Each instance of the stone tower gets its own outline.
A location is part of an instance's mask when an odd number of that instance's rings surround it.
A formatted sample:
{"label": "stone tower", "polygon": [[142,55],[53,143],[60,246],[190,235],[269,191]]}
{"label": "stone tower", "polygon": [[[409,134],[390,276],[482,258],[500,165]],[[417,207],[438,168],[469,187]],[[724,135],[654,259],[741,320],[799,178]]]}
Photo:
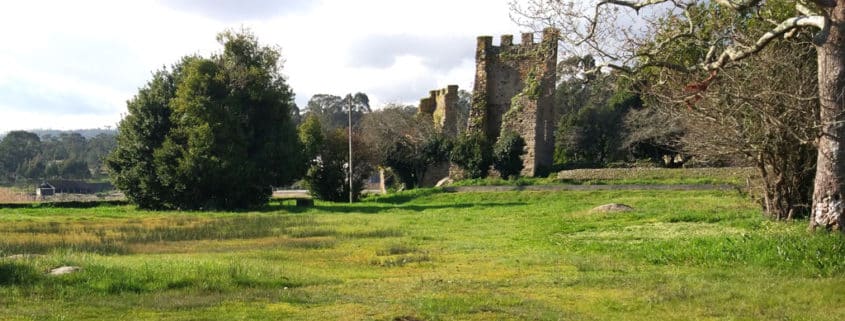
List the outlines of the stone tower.
{"label": "stone tower", "polygon": [[[450,85],[445,88],[437,90],[433,90],[429,92],[429,96],[420,100],[419,108],[418,112],[424,121],[431,121],[436,131],[445,135],[451,138],[455,138],[457,134],[457,119],[458,89],[458,85]],[[439,180],[450,175],[450,162],[443,162],[432,166],[427,171],[422,179],[422,186],[430,187],[435,185]]]}
{"label": "stone tower", "polygon": [[430,96],[420,100],[419,113],[424,115],[427,119],[431,118],[434,124],[435,129],[449,137],[455,137],[457,134],[457,122],[456,115],[458,99],[458,85],[449,85],[447,88],[430,91]]}
{"label": "stone tower", "polygon": [[533,33],[523,33],[520,44],[513,44],[513,35],[502,35],[499,46],[493,46],[491,36],[482,36],[477,39],[475,84],[471,108],[469,114],[468,131],[473,132],[483,132],[490,142],[495,142],[503,131],[513,131],[523,137],[526,143],[522,176],[536,176],[550,170],[553,161],[555,123],[553,111],[559,29],[548,28],[543,31],[541,43],[534,43]]}

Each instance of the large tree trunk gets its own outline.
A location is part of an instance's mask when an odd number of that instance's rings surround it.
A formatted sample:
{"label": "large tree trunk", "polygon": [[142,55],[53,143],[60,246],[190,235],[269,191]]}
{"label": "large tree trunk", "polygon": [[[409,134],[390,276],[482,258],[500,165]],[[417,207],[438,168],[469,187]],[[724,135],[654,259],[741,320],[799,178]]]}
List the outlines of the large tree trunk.
{"label": "large tree trunk", "polygon": [[835,7],[830,9],[830,30],[828,36],[817,46],[820,108],[821,134],[818,144],[818,161],[814,187],[813,202],[810,224],[811,229],[822,228],[826,229],[841,230],[845,229],[845,173],[845,127],[843,113],[845,109],[845,28],[845,0],[837,0]]}

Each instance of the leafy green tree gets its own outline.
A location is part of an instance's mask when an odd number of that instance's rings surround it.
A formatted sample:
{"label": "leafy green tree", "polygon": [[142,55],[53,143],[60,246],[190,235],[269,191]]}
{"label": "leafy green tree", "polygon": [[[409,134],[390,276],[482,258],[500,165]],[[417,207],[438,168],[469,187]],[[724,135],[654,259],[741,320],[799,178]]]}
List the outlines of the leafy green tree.
{"label": "leafy green tree", "polygon": [[[111,179],[117,188],[123,191],[129,200],[144,208],[158,208],[175,207],[172,191],[167,189],[159,177],[153,154],[161,150],[162,144],[171,130],[171,110],[170,101],[176,96],[176,84],[180,81],[183,67],[190,58],[186,58],[168,70],[161,70],[153,74],[153,78],[128,102],[128,114],[118,125],[117,147],[109,156],[107,160]],[[48,165],[47,175],[52,175],[55,170]]]}
{"label": "leafy green tree", "polygon": [[298,129],[299,140],[303,147],[303,156],[309,162],[314,160],[319,154],[325,142],[325,136],[323,133],[323,129],[319,118],[315,115],[307,115]]}
{"label": "leafy green tree", "polygon": [[455,116],[456,119],[455,122],[457,125],[457,130],[456,134],[460,135],[466,132],[469,113],[472,101],[472,93],[462,89],[458,91],[458,100],[456,105]]}
{"label": "leafy green tree", "polygon": [[362,133],[367,145],[372,147],[372,153],[376,164],[390,168],[407,190],[421,185],[425,175],[433,165],[448,161],[452,142],[444,135],[436,132],[431,121],[421,121],[418,117],[417,108],[412,106],[389,105],[379,110],[366,114],[362,122]]}
{"label": "leafy green tree", "polygon": [[[329,130],[326,134],[312,130],[306,131],[300,126],[300,137],[318,135],[323,137],[311,137],[306,140],[312,142],[321,141],[317,155],[311,162],[304,178],[305,185],[311,194],[318,199],[336,202],[349,201],[348,162],[348,135],[346,130],[342,129]],[[372,168],[367,160],[358,158],[353,158],[353,167],[352,188],[353,200],[358,200],[364,187],[364,181],[372,172]],[[366,150],[361,141],[353,136],[353,150]]]}
{"label": "leafy green tree", "polygon": [[[556,107],[559,118],[556,135],[555,165],[559,167],[587,167],[604,166],[611,162],[626,160],[628,152],[623,149],[625,138],[625,117],[629,112],[642,106],[639,95],[632,93],[615,74],[592,74],[588,79],[570,77],[559,83],[556,94]],[[588,56],[576,61],[578,68],[592,65]]]}
{"label": "leafy green tree", "polygon": [[522,156],[526,153],[525,148],[526,144],[524,139],[519,135],[512,131],[505,131],[499,138],[494,146],[493,153],[493,166],[500,174],[502,178],[507,179],[511,177],[518,177],[524,166]]}
{"label": "leafy green tree", "polygon": [[87,141],[86,138],[79,133],[75,132],[70,133],[62,133],[59,137],[60,145],[65,151],[65,155],[67,155],[65,159],[82,158],[86,152]]}
{"label": "leafy green tree", "polygon": [[423,138],[422,141],[414,141],[410,137],[404,136],[396,137],[383,153],[383,157],[380,161],[381,164],[392,169],[406,188],[409,189],[422,185],[425,174],[431,166],[447,161],[451,152],[452,143],[445,135],[439,134],[432,134]]}
{"label": "leafy green tree", "polygon": [[56,178],[61,178],[60,165],[56,163],[50,163],[45,166],[44,173],[44,178],[49,179]]}
{"label": "leafy green tree", "polygon": [[371,109],[369,103],[369,99],[367,95],[361,92],[353,94],[348,94],[344,97],[325,94],[315,94],[308,102],[305,111],[307,115],[314,115],[318,117],[323,127],[329,130],[348,127],[349,117],[348,113],[351,103],[352,113],[351,115],[353,128],[358,128],[361,120],[365,114],[370,113]]}
{"label": "leafy green tree", "polygon": [[18,168],[18,175],[22,177],[33,179],[46,178],[45,176],[46,164],[40,155],[35,157],[34,157],[23,164]]}
{"label": "leafy green tree", "polygon": [[417,157],[418,151],[416,144],[410,141],[408,137],[397,137],[383,151],[384,158],[379,162],[384,166],[390,168],[406,189],[411,189],[415,187],[419,184],[420,177],[418,177],[418,173],[420,165]]}
{"label": "leafy green tree", "polygon": [[465,178],[486,178],[489,172],[489,169],[493,162],[492,155],[492,149],[485,136],[480,133],[470,133],[472,134],[461,135],[455,143],[451,153],[451,161],[460,167],[464,172]]}
{"label": "leafy green tree", "polygon": [[94,169],[94,175],[98,175],[107,174],[107,169],[105,166],[105,162],[108,155],[116,148],[116,136],[107,134],[99,134],[92,138],[88,139],[85,148],[84,158],[90,167]]}
{"label": "leafy green tree", "polygon": [[293,104],[293,94],[281,73],[280,54],[277,48],[261,46],[252,33],[227,31],[218,35],[217,40],[225,49],[209,58],[186,57],[171,69],[157,72],[152,79],[129,103],[129,115],[120,123],[117,149],[110,156],[108,163],[114,184],[142,208],[212,209],[248,208],[266,204],[273,187],[288,184],[300,175],[302,169],[301,148],[290,117]]}
{"label": "leafy green tree", "polygon": [[92,176],[87,163],[83,160],[74,158],[62,162],[59,168],[59,177],[66,179],[88,179]]}
{"label": "leafy green tree", "polygon": [[10,131],[0,142],[0,162],[3,166],[4,177],[14,178],[13,176],[17,173],[18,168],[40,153],[41,143],[40,139],[36,134],[24,131]]}
{"label": "leafy green tree", "polygon": [[[422,143],[420,156],[423,164],[427,167],[432,166],[436,164],[445,162],[449,160],[451,155],[452,150],[454,147],[454,140],[442,133],[433,133],[427,136],[426,136]],[[420,174],[420,178],[422,178],[422,174]]]}
{"label": "leafy green tree", "polygon": [[291,112],[290,113],[291,121],[295,126],[299,126],[303,120],[303,116],[300,111],[300,110],[296,104],[295,104],[290,108]]}

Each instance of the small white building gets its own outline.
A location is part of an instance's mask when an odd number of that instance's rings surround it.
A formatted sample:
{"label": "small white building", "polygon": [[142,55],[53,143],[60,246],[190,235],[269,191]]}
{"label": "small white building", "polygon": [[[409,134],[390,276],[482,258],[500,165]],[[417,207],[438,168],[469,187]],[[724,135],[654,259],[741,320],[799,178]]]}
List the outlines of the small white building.
{"label": "small white building", "polygon": [[36,188],[36,199],[40,199],[46,196],[50,196],[54,195],[56,190],[54,186],[46,182],[45,182],[41,184]]}

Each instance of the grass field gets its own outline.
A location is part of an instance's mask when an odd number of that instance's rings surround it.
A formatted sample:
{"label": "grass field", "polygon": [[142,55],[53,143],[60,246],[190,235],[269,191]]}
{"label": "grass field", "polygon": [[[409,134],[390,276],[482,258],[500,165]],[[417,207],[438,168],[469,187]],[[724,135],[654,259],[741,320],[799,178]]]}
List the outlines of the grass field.
{"label": "grass field", "polygon": [[0,204],[30,203],[34,201],[34,196],[30,195],[26,192],[21,189],[6,187],[0,187]]}
{"label": "grass field", "polygon": [[[755,204],[731,191],[639,191],[444,193],[433,190],[419,190],[388,196],[375,197],[354,205],[322,203],[308,210],[274,203],[263,211],[236,213],[144,212],[129,206],[109,205],[89,208],[29,207],[0,209],[0,258],[15,254],[44,254],[24,259],[0,259],[0,320],[515,320],[845,320],[845,237],[838,234],[806,233],[806,222],[780,223],[764,220]],[[620,213],[590,213],[591,207],[615,201],[633,206],[635,211]],[[45,271],[61,265],[82,266],[82,272],[58,277],[45,276]]]}
{"label": "grass field", "polygon": [[498,178],[470,179],[458,181],[453,185],[460,186],[520,185],[544,185],[565,184],[588,185],[664,185],[697,184],[731,185],[745,187],[750,183],[755,184],[759,179],[759,174],[756,169],[749,167],[692,168],[660,168],[643,167],[639,168],[603,168],[564,170],[544,178],[521,177],[517,179],[505,180]]}

